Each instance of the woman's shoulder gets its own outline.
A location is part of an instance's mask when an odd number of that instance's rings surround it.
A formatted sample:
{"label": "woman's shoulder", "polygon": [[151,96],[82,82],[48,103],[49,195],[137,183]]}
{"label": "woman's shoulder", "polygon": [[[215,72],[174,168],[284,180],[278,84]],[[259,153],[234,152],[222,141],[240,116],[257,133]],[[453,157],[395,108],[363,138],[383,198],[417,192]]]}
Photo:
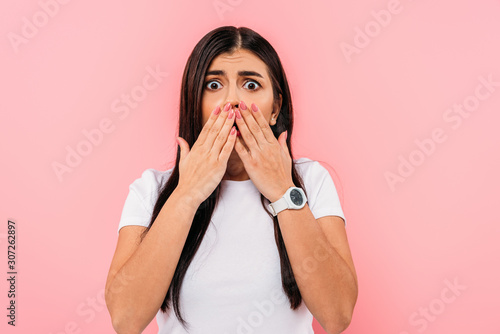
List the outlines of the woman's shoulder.
{"label": "woman's shoulder", "polygon": [[299,157],[301,158],[293,159],[293,160],[296,164],[301,166],[304,165],[308,165],[315,162],[316,161],[306,157]]}
{"label": "woman's shoulder", "polygon": [[306,157],[302,157],[297,159],[293,159],[294,162],[296,167],[303,173],[317,172],[319,170],[323,168],[325,168],[317,161]]}
{"label": "woman's shoulder", "polygon": [[133,190],[144,197],[150,196],[157,195],[158,188],[165,184],[168,179],[171,175],[174,167],[164,170],[160,170],[153,168],[147,168],[141,173],[140,177],[136,178],[130,185],[130,189]]}
{"label": "woman's shoulder", "polygon": [[323,179],[325,177],[330,175],[328,169],[319,161],[311,159],[307,157],[301,157],[293,160],[298,171],[303,178],[305,182],[316,182]]}

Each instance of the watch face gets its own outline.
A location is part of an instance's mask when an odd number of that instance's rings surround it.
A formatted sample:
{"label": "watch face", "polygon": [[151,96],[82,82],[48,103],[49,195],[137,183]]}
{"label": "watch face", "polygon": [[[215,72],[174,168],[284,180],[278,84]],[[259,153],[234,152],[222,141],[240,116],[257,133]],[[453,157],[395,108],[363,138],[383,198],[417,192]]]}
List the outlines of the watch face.
{"label": "watch face", "polygon": [[303,197],[301,193],[296,189],[292,189],[290,193],[290,197],[292,202],[296,205],[299,206],[303,203]]}

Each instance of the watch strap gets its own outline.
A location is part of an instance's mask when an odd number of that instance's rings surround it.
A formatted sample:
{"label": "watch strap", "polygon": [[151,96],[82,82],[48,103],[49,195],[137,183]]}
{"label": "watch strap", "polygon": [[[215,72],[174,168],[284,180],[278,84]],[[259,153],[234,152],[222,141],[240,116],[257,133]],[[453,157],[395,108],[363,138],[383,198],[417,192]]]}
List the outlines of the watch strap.
{"label": "watch strap", "polygon": [[273,216],[275,216],[280,212],[286,209],[288,209],[288,202],[287,202],[285,197],[284,196],[272,204],[271,202],[268,206],[270,209]]}

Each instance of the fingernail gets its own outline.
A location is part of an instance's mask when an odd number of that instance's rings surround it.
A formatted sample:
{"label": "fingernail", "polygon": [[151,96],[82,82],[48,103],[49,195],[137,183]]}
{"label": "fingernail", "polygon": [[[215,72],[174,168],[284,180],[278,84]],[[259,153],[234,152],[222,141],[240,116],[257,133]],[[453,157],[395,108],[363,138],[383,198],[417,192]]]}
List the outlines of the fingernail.
{"label": "fingernail", "polygon": [[240,119],[242,118],[240,111],[237,109],[235,110],[236,116],[239,120]]}
{"label": "fingernail", "polygon": [[232,119],[234,115],[234,112],[232,108],[228,116],[229,119]]}
{"label": "fingernail", "polygon": [[220,112],[221,111],[220,106],[218,106],[214,109],[213,113],[216,115],[218,115]]}
{"label": "fingernail", "polygon": [[247,108],[246,104],[242,101],[241,100],[240,106],[242,110],[247,110]]}
{"label": "fingernail", "polygon": [[229,111],[231,104],[229,101],[225,106],[224,109],[225,112]]}
{"label": "fingernail", "polygon": [[258,110],[257,106],[253,103],[252,103],[251,107],[254,112],[257,112]]}

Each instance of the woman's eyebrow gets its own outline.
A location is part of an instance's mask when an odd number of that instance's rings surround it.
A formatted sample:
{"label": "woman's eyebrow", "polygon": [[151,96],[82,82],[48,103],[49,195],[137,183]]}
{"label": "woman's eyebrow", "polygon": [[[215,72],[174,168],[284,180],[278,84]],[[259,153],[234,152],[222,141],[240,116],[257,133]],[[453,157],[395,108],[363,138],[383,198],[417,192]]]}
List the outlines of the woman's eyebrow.
{"label": "woman's eyebrow", "polygon": [[[238,71],[238,75],[241,76],[256,76],[262,78],[263,78],[263,76],[257,72],[253,71],[248,71],[244,70],[246,71]],[[206,76],[213,75],[219,75],[227,77],[227,75],[225,71],[223,70],[211,70],[213,71],[208,71],[206,74]]]}

